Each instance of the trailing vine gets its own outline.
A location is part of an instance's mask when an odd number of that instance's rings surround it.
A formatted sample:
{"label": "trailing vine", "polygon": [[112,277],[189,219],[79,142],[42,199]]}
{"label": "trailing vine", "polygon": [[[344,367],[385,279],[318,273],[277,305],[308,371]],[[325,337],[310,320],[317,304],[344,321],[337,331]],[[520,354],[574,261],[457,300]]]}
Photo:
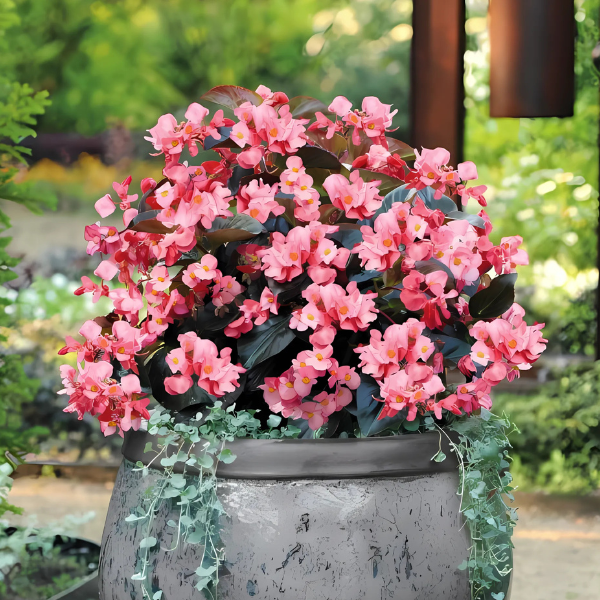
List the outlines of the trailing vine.
{"label": "trailing vine", "polygon": [[[448,430],[455,433],[458,440],[454,439],[436,425],[432,419],[427,418],[425,424],[430,430],[438,428],[440,435],[446,435],[459,463],[460,481],[458,493],[461,498],[461,512],[470,531],[471,543],[469,557],[457,567],[462,570],[468,569],[471,589],[471,600],[505,600],[508,592],[509,575],[512,570],[512,534],[517,518],[516,509],[506,502],[514,500],[511,474],[508,470],[510,461],[508,434],[515,429],[506,416],[500,417],[483,408],[480,415],[454,421],[447,426]],[[432,459],[440,462],[446,458],[441,449]]]}
{"label": "trailing vine", "polygon": [[[144,452],[156,452],[154,457],[147,466],[138,460],[134,469],[146,477],[153,464],[157,463],[164,471],[157,484],[147,488],[141,504],[124,520],[144,529],[144,536],[139,543],[136,573],[130,578],[141,583],[144,600],[160,600],[163,592],[152,583],[150,564],[151,556],[158,551],[173,552],[181,543],[200,544],[204,551],[196,572],[198,579],[195,586],[208,600],[218,600],[219,572],[224,560],[224,550],[220,535],[220,519],[225,511],[218,497],[216,470],[219,462],[229,464],[237,458],[225,445],[236,438],[275,439],[299,437],[300,429],[292,426],[278,429],[282,419],[276,415],[269,416],[266,432],[255,415],[255,410],[235,412],[235,405],[224,408],[222,402],[216,402],[207,413],[198,413],[194,419],[187,423],[178,422],[170,411],[160,408],[153,413],[149,421],[148,432],[156,437],[156,443],[148,442]],[[169,520],[166,525],[177,533],[172,547],[163,547],[154,533],[155,517],[165,502],[180,509],[177,520]],[[182,473],[178,473],[175,468],[178,463],[182,466]]]}

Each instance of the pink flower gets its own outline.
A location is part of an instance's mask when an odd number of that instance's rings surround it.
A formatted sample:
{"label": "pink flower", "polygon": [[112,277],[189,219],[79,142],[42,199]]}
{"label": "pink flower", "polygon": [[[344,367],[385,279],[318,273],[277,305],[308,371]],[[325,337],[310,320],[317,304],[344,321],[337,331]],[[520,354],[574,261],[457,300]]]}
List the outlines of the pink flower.
{"label": "pink flower", "polygon": [[444,391],[445,387],[439,377],[433,374],[433,370],[428,366],[420,364],[410,364],[403,370],[398,371],[382,382],[380,390],[385,406],[377,419],[381,419],[387,416],[393,416],[405,407],[408,407],[407,421],[411,421],[415,419],[417,412],[420,408],[424,409],[430,398]]}
{"label": "pink flower", "polygon": [[242,148],[246,145],[250,143],[250,131],[246,123],[242,121],[240,121],[233,126],[230,135],[230,139],[232,139],[236,144]]}
{"label": "pink flower", "polygon": [[110,194],[106,194],[106,195],[99,199],[94,205],[96,210],[102,218],[106,217],[113,213],[116,208]]}
{"label": "pink flower", "polygon": [[95,304],[102,296],[108,297],[109,289],[107,285],[99,285],[92,282],[90,278],[86,276],[81,276],[82,285],[74,291],[74,295],[78,296],[87,293],[92,293],[93,295],[92,299]]}
{"label": "pink flower", "polygon": [[493,266],[497,274],[515,273],[517,265],[529,265],[529,258],[527,252],[519,247],[523,242],[523,239],[519,236],[503,237],[500,244],[492,248],[486,253],[486,258]]}
{"label": "pink flower", "polygon": [[214,284],[212,295],[212,300],[214,305],[217,307],[232,303],[235,297],[244,292],[246,288],[237,282],[237,280],[230,276],[224,276]]}
{"label": "pink flower", "polygon": [[238,213],[246,214],[258,220],[263,224],[268,218],[271,213],[276,216],[283,214],[285,207],[281,206],[275,199],[278,189],[278,184],[270,185],[263,184],[262,178],[260,181],[252,180],[248,185],[242,186],[237,196],[237,207]]}
{"label": "pink flower", "polygon": [[327,419],[323,413],[325,408],[320,403],[311,401],[301,403],[302,418],[308,421],[309,427],[313,430],[318,430],[323,426]]}
{"label": "pink flower", "polygon": [[348,99],[343,96],[337,96],[328,107],[329,111],[334,113],[338,116],[343,118],[351,111],[352,103]]}
{"label": "pink flower", "polygon": [[381,207],[382,197],[378,193],[378,185],[382,182],[378,181],[363,182],[358,171],[353,171],[350,175],[350,183],[342,174],[333,174],[328,176],[322,185],[330,197],[332,204],[338,208],[345,211],[347,218],[362,220],[371,217]]}
{"label": "pink flower", "polygon": [[391,268],[400,257],[399,247],[402,242],[402,233],[400,229],[396,215],[390,211],[380,215],[375,219],[374,230],[368,226],[362,226],[361,231],[363,238],[362,242],[351,251],[358,254],[361,260],[361,264],[369,270],[375,270],[383,272]]}

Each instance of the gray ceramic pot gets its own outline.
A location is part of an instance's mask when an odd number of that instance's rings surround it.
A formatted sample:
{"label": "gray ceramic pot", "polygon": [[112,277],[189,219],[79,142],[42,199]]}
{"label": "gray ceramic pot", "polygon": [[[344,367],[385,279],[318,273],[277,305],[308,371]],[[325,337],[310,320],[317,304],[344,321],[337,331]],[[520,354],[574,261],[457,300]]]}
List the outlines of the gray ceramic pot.
{"label": "gray ceramic pot", "polygon": [[[219,464],[219,497],[228,515],[223,523],[228,573],[219,582],[219,597],[225,600],[386,600],[470,600],[468,573],[456,568],[469,554],[470,538],[459,512],[458,465],[444,442],[447,459],[440,464],[430,459],[438,452],[440,440],[438,433],[366,439],[286,440],[238,440],[229,445],[238,458],[229,465]],[[131,600],[142,596],[138,585],[129,579],[135,571],[136,549],[145,534],[124,521],[149,485],[160,478],[160,471],[153,471],[144,479],[132,469],[135,460],[148,461],[142,450],[151,437],[145,432],[130,432],[122,448],[125,459],[119,470],[105,525],[100,564],[100,600]],[[153,564],[153,582],[163,590],[163,600],[201,600],[202,596],[194,587],[201,550],[199,546],[181,544],[177,551],[156,553]],[[167,531],[166,521],[174,517],[175,511],[166,506],[157,516],[156,531]]]}

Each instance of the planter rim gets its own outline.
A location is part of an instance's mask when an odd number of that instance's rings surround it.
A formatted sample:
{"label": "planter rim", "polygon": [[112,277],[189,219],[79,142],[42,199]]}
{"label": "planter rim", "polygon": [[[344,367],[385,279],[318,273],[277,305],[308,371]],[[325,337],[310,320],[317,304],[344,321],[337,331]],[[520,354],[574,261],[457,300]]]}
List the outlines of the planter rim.
{"label": "planter rim", "polygon": [[[301,479],[330,479],[428,476],[437,473],[457,471],[458,462],[445,435],[434,432],[370,438],[320,439],[313,440],[291,439],[252,439],[240,438],[224,445],[238,457],[230,464],[218,463],[217,476],[223,479],[286,480]],[[125,435],[122,451],[124,458],[134,463],[140,460],[145,466],[153,459],[154,453],[144,453],[145,444],[156,439],[147,432],[129,430]],[[437,462],[431,460],[441,448],[446,455],[445,461]],[[174,472],[183,473],[183,463],[175,463]],[[192,453],[201,455],[201,447],[196,446]],[[156,462],[150,468],[163,469]]]}

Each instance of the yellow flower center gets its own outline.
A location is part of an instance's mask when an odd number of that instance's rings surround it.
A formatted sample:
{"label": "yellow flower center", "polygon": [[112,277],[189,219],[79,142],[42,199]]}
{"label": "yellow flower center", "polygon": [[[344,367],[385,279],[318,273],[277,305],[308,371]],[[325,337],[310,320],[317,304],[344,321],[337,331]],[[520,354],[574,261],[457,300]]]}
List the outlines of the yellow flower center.
{"label": "yellow flower center", "polygon": [[288,382],[284,385],[286,385],[286,387],[291,388],[293,388],[293,384],[292,382]]}
{"label": "yellow flower center", "polygon": [[289,256],[292,261],[294,261],[298,260],[298,254],[295,252],[291,252]]}
{"label": "yellow flower center", "polygon": [[207,365],[203,367],[204,372],[208,375],[211,374],[213,370],[212,366],[208,365]]}
{"label": "yellow flower center", "polygon": [[343,199],[346,204],[351,204],[353,199],[352,196],[348,195],[343,198],[345,199]]}
{"label": "yellow flower center", "polygon": [[92,384],[91,388],[90,388],[92,392],[97,392],[99,388],[97,387],[99,386],[93,385]]}
{"label": "yellow flower center", "polygon": [[351,380],[351,376],[350,374],[346,374],[344,378],[346,382]]}
{"label": "yellow flower center", "polygon": [[392,244],[392,240],[390,239],[386,239],[383,241],[383,245],[386,247],[390,247]]}
{"label": "yellow flower center", "polygon": [[269,133],[271,137],[275,137],[277,136],[278,132],[277,128],[273,127],[269,132]]}
{"label": "yellow flower center", "polygon": [[173,364],[177,365],[178,363],[179,365],[179,359],[175,357],[172,360]]}
{"label": "yellow flower center", "polygon": [[310,381],[311,380],[307,377],[305,377],[302,379],[303,383],[308,384]]}
{"label": "yellow flower center", "polygon": [[453,264],[457,266],[460,265],[462,261],[458,258],[454,258],[453,262],[455,263]]}
{"label": "yellow flower center", "polygon": [[238,132],[236,135],[236,136],[238,139],[242,139],[244,138],[244,134],[242,132]]}
{"label": "yellow flower center", "polygon": [[396,352],[392,350],[388,350],[387,353],[388,357],[390,358],[394,358],[396,356]]}
{"label": "yellow flower center", "polygon": [[348,313],[348,308],[346,306],[342,306],[339,310],[340,314],[344,315]]}

